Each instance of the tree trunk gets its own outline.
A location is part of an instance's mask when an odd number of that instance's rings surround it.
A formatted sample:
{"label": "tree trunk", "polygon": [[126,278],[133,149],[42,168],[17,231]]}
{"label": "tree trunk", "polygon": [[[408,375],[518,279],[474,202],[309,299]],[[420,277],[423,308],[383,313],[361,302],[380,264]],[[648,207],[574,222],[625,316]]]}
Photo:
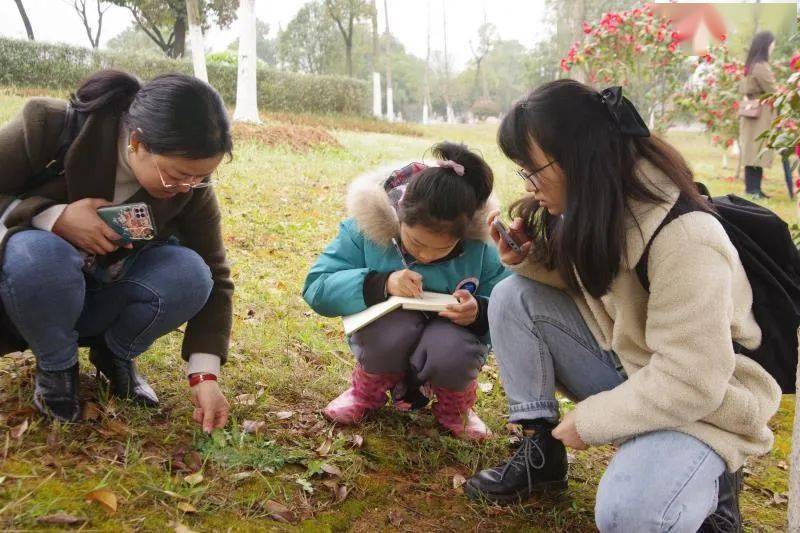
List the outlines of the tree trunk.
{"label": "tree trunk", "polygon": [[[800,394],[795,394],[795,405],[792,440],[792,450],[790,460],[790,470],[788,512],[788,529],[789,533],[800,533]],[[797,387],[800,388],[800,365],[797,372]],[[798,335],[800,339],[800,331]]]}
{"label": "tree trunk", "polygon": [[393,93],[392,68],[390,53],[390,36],[388,10],[388,0],[384,0],[385,29],[386,39],[385,62],[386,60],[386,101],[387,117],[390,122],[393,122],[395,118],[394,112]]}
{"label": "tree trunk", "polygon": [[352,50],[352,34],[350,39],[346,41],[346,65],[348,77],[353,77],[353,73]]}
{"label": "tree trunk", "polygon": [[422,123],[427,124],[429,123],[430,101],[430,84],[429,80],[430,62],[430,54],[431,50],[430,43],[431,32],[430,17],[431,12],[430,5],[430,0],[428,0],[427,11],[428,15],[427,34],[427,45],[425,67],[424,77],[423,96]]}
{"label": "tree trunk", "polygon": [[380,118],[382,115],[382,106],[380,74],[378,71],[379,53],[378,22],[376,0],[372,0],[372,11],[371,15],[373,47],[372,58],[373,96],[373,116]]}
{"label": "tree trunk", "polygon": [[21,17],[23,21],[27,34],[29,40],[34,41],[34,36],[31,24],[21,0],[15,0],[18,9]]}
{"label": "tree trunk", "polygon": [[255,123],[260,123],[257,101],[256,25],[254,9],[255,0],[242,0],[239,9],[239,25],[240,25],[236,106],[234,114],[234,121],[239,121]]}
{"label": "tree trunk", "polygon": [[171,50],[171,58],[183,58],[185,51],[186,27],[186,19],[180,15],[176,20],[173,27],[174,39]]}
{"label": "tree trunk", "polygon": [[192,56],[194,72],[194,76],[208,83],[208,80],[205,57],[205,51],[203,34],[200,21],[200,16],[198,0],[186,0],[190,37],[192,49]]}
{"label": "tree trunk", "polygon": [[449,91],[449,63],[447,49],[447,14],[445,8],[444,0],[442,0],[443,22],[444,61],[445,78],[444,89],[444,98],[446,105],[446,121],[449,123],[453,123],[455,118]]}

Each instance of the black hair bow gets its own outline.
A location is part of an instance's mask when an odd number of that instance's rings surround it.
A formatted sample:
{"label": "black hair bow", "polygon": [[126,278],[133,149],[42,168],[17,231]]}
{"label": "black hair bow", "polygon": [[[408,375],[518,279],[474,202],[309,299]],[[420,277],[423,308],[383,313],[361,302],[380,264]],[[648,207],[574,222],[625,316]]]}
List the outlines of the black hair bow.
{"label": "black hair bow", "polygon": [[600,98],[603,103],[622,134],[633,137],[650,137],[650,132],[642,118],[631,101],[622,95],[622,87],[618,86],[614,86],[604,89],[600,94]]}

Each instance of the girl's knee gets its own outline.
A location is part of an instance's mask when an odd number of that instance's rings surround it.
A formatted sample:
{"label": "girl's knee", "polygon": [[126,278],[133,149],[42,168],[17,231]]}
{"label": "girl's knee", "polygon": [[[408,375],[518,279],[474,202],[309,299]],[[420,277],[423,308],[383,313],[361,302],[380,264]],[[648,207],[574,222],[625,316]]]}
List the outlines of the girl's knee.
{"label": "girl's knee", "polygon": [[433,386],[446,388],[450,390],[459,391],[464,389],[477,378],[485,360],[487,349],[474,335],[466,331],[462,327],[448,324],[449,327],[438,327],[436,335],[426,336],[421,343],[425,353],[425,358],[419,373]]}

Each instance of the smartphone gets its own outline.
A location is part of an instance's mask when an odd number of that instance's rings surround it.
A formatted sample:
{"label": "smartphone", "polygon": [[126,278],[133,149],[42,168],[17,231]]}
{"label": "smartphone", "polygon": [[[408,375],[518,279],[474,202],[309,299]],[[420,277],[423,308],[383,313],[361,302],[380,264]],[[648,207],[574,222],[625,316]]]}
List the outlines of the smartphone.
{"label": "smartphone", "polygon": [[514,252],[519,253],[523,253],[520,247],[517,243],[511,236],[506,227],[500,219],[499,217],[495,217],[494,221],[492,222],[492,226],[496,229],[506,243]]}
{"label": "smartphone", "polygon": [[155,239],[156,229],[150,206],[145,203],[134,203],[98,208],[98,214],[104,222],[122,237],[120,243],[127,244],[133,241],[143,241]]}

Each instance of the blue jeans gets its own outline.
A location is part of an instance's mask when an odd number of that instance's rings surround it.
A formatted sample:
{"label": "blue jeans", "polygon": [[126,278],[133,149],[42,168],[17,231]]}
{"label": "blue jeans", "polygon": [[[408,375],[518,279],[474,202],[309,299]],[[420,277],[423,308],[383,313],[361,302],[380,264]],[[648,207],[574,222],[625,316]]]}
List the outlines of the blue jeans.
{"label": "blue jeans", "polygon": [[[511,421],[541,418],[558,421],[559,413],[555,392],[557,383],[565,393],[578,401],[618,385],[627,378],[618,370],[614,354],[600,348],[571,298],[565,293],[546,285],[515,275],[503,281],[494,288],[490,301],[489,320],[494,350],[500,369],[500,376],[509,401]],[[709,446],[691,436],[673,430],[661,430],[634,437],[620,446],[599,483],[596,499],[595,520],[601,532],[695,532],[717,505],[718,479],[725,469],[725,462]]]}
{"label": "blue jeans", "polygon": [[102,283],[83,272],[83,257],[71,244],[48,231],[27,230],[13,235],[7,241],[0,279],[0,297],[5,311],[37,358],[37,363],[43,370],[54,371],[70,368],[76,363],[79,339],[88,339],[102,336],[110,350],[120,358],[133,358],[147,350],[154,341],[193,317],[205,304],[213,287],[209,268],[198,254],[187,248],[172,244],[154,245],[141,249],[131,261],[128,269],[118,281]]}

